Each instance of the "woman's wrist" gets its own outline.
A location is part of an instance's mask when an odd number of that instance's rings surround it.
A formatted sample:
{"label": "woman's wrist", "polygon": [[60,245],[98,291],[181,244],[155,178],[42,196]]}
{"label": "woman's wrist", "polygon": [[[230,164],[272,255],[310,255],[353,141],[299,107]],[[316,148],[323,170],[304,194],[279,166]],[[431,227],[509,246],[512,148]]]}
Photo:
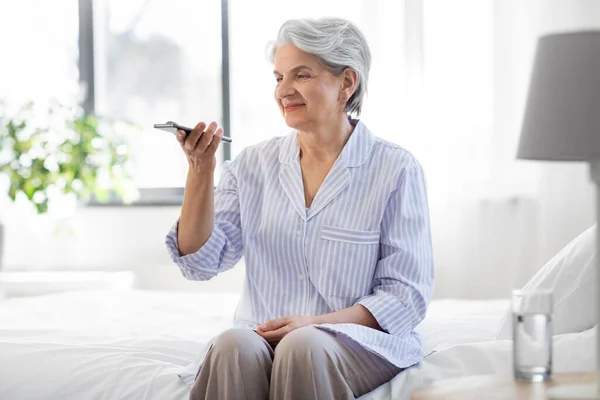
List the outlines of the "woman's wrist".
{"label": "woman's wrist", "polygon": [[382,330],[374,317],[368,309],[361,305],[355,305],[332,313],[312,316],[312,324],[329,324],[352,323],[369,327],[380,330]]}
{"label": "woman's wrist", "polygon": [[197,172],[190,168],[188,171],[186,182],[186,189],[194,190],[195,188],[204,189],[214,187],[214,171],[210,173],[206,172]]}

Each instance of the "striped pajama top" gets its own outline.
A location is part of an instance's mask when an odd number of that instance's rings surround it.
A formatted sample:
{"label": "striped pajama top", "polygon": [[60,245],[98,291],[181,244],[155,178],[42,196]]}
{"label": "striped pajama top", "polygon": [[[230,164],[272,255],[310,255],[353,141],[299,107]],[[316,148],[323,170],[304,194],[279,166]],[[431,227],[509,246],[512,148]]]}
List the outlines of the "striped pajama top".
{"label": "striped pajama top", "polygon": [[[177,245],[178,220],[166,236],[167,251],[186,279],[207,280],[235,266],[241,258],[245,257],[246,273],[243,292],[234,316],[234,326],[254,328],[271,319],[292,315],[321,315],[360,304],[371,312],[384,332],[356,324],[322,324],[315,327],[346,336],[403,369],[419,362],[423,356],[421,343],[414,329],[423,319],[433,290],[434,268],[425,180],[420,165],[408,151],[374,136],[361,121],[351,120],[355,128],[317,193],[310,207],[306,208],[296,131],[244,149],[233,161],[225,165],[215,195],[215,220],[213,232],[207,242],[195,253],[181,257]],[[205,354],[200,354],[197,361],[179,375],[190,386]]]}

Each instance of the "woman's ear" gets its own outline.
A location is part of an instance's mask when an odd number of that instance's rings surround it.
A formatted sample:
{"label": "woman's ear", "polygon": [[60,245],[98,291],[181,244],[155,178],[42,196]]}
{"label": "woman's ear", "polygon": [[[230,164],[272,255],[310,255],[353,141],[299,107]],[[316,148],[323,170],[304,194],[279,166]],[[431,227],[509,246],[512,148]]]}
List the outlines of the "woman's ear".
{"label": "woman's ear", "polygon": [[340,97],[343,102],[347,102],[355,92],[358,85],[358,74],[356,70],[350,68],[346,68],[343,72],[341,78],[342,76],[342,83],[340,91]]}

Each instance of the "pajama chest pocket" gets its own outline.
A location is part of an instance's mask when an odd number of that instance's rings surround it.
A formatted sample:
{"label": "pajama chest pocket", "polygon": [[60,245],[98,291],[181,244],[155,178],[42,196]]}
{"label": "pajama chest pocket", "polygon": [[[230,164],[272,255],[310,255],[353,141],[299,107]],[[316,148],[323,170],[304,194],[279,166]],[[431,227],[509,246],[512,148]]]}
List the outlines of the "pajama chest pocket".
{"label": "pajama chest pocket", "polygon": [[377,263],[381,233],[377,230],[360,230],[324,225],[321,230],[320,238],[322,242],[323,263],[319,281],[321,292],[329,296],[342,297],[349,301],[371,293],[373,274]]}
{"label": "pajama chest pocket", "polygon": [[356,230],[343,228],[324,225],[321,232],[321,239],[343,242],[353,244],[362,244],[366,245],[379,244],[380,236],[380,231],[370,231]]}

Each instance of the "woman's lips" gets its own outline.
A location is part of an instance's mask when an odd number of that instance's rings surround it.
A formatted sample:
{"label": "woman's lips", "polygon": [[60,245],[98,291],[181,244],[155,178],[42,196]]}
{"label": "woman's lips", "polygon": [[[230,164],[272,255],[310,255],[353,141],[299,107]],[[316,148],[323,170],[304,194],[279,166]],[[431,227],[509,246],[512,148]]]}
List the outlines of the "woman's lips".
{"label": "woman's lips", "polygon": [[293,105],[285,106],[284,109],[285,112],[288,112],[296,110],[301,107],[305,105],[302,104],[297,104],[299,105]]}

